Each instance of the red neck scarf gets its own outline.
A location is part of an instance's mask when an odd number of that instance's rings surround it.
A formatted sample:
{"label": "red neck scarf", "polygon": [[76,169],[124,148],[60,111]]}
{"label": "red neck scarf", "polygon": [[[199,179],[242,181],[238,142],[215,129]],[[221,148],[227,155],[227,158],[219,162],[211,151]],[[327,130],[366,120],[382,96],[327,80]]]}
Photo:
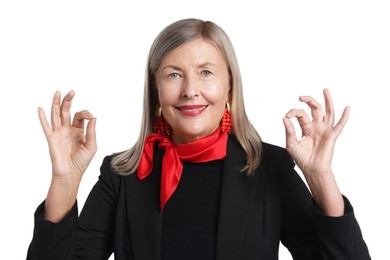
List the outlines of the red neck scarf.
{"label": "red neck scarf", "polygon": [[225,158],[228,135],[226,132],[221,132],[219,127],[213,134],[190,143],[178,145],[174,144],[169,137],[156,134],[151,134],[146,138],[142,155],[137,172],[137,177],[141,180],[147,177],[151,173],[153,165],[153,152],[156,141],[159,143],[158,147],[165,150],[162,161],[162,170],[160,196],[160,206],[162,211],[166,203],[177,187],[181,177],[183,166],[182,161],[193,162],[206,162]]}

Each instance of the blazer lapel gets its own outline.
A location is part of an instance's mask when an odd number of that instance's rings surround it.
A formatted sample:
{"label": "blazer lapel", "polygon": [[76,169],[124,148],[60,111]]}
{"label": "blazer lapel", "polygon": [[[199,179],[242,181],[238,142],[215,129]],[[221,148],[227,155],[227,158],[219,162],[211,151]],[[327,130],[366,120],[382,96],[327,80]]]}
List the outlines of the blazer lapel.
{"label": "blazer lapel", "polygon": [[135,174],[127,178],[126,187],[127,209],[129,229],[134,257],[134,259],[160,259],[162,220],[162,215],[159,210],[160,206],[159,200],[160,196],[161,170],[161,163],[162,151],[155,148],[154,156],[155,156],[153,169],[150,175],[141,181],[137,178]]}
{"label": "blazer lapel", "polygon": [[234,138],[229,136],[227,151],[227,155],[224,161],[222,182],[221,191],[219,216],[217,236],[217,240],[216,259],[237,259],[243,242],[249,218],[256,192],[258,183],[255,176],[247,176],[244,172],[240,172],[241,168],[246,165],[246,156],[244,151]]}

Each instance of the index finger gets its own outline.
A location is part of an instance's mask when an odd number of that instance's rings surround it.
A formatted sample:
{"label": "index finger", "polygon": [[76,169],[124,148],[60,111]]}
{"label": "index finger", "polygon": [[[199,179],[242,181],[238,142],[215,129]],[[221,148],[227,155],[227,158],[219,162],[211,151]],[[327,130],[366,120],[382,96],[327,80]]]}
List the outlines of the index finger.
{"label": "index finger", "polygon": [[323,113],[321,105],[312,97],[310,96],[300,96],[299,99],[302,102],[306,103],[310,108],[313,121],[322,121],[323,119]]}

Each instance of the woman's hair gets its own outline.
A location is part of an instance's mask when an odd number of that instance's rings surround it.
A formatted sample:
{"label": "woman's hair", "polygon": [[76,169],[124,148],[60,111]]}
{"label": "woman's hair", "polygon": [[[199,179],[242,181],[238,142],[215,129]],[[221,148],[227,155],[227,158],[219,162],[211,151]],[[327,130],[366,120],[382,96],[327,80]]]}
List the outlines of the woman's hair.
{"label": "woman's hair", "polygon": [[166,27],[156,38],[151,47],[148,58],[145,77],[142,124],[140,134],[134,146],[127,150],[120,153],[114,154],[111,167],[121,175],[128,175],[134,173],[137,169],[142,153],[146,137],[153,132],[153,126],[158,99],[157,88],[155,82],[155,74],[160,64],[167,55],[180,46],[190,41],[201,38],[215,46],[219,50],[227,65],[230,77],[231,93],[230,109],[232,120],[232,133],[234,134],[244,150],[247,157],[247,165],[241,170],[247,172],[248,175],[252,175],[260,163],[262,149],[260,136],[250,122],[245,111],[241,74],[235,52],[232,44],[227,34],[219,26],[212,22],[195,19],[184,19],[175,22]]}

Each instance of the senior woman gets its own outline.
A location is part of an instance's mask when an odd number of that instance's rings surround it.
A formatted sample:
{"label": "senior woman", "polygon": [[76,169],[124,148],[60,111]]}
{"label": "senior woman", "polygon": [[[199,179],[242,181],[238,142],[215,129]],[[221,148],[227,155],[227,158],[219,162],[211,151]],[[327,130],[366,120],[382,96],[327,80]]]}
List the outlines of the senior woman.
{"label": "senior woman", "polygon": [[[288,248],[294,259],[371,259],[350,203],[340,192],[332,172],[331,163],[336,141],[348,119],[349,108],[345,108],[340,120],[336,123],[330,91],[324,90],[325,112],[315,98],[301,95],[300,100],[308,105],[311,111],[311,118],[301,109],[291,109],[283,119],[286,131],[286,149],[263,142],[247,117],[244,106],[241,76],[233,47],[226,33],[213,22],[194,19],[183,19],[168,25],[157,37],[152,45],[147,63],[142,126],[138,140],[129,150],[108,156],[103,160],[100,178],[93,188],[79,216],[77,206],[77,191],[83,175],[96,151],[95,119],[89,111],[76,112],[72,121],[70,110],[75,93],[71,91],[61,100],[61,94],[56,92],[53,99],[50,124],[43,109],[39,108],[39,117],[48,142],[52,165],[52,180],[46,200],[38,208],[35,214],[34,234],[28,252],[27,259],[108,259],[113,253],[116,259],[223,259],[278,259],[279,241]],[[303,136],[298,141],[292,121],[296,117],[302,129]],[[294,170],[295,164],[303,171],[308,187]]]}

